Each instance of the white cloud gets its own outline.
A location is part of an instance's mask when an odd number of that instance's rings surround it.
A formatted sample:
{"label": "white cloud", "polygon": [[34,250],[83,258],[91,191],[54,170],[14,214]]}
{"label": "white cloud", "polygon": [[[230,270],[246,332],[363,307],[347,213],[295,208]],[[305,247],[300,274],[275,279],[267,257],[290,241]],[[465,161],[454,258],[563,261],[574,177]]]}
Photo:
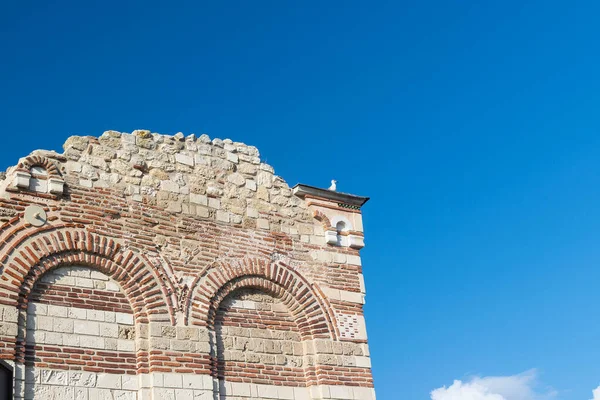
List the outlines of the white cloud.
{"label": "white cloud", "polygon": [[[535,370],[531,370],[518,375],[493,377],[474,377],[465,382],[456,379],[451,386],[439,388],[431,392],[431,400],[546,400],[555,398],[557,392],[550,390],[540,388],[537,378]],[[597,395],[593,400],[600,400],[600,389]]]}
{"label": "white cloud", "polygon": [[600,400],[600,385],[599,387],[593,390],[593,398],[589,400]]}

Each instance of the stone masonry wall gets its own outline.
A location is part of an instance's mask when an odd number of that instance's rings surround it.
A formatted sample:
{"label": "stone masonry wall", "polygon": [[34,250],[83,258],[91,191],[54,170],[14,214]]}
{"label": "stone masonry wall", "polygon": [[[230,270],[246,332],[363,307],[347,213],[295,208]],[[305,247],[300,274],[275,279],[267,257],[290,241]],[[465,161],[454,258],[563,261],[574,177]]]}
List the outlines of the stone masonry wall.
{"label": "stone masonry wall", "polygon": [[298,327],[286,306],[276,298],[252,289],[243,289],[229,295],[220,305],[216,320],[218,371],[219,377],[232,382],[241,382],[246,381],[259,384],[298,386],[306,386],[303,359],[304,352]]}
{"label": "stone masonry wall", "polygon": [[0,360],[14,369],[15,399],[140,399],[200,400],[205,399],[336,399],[375,400],[363,309],[365,291],[359,251],[363,245],[360,207],[350,203],[351,195],[297,195],[268,165],[261,162],[257,148],[233,141],[179,134],[170,136],[139,130],[131,134],[109,131],[97,138],[73,136],[66,141],[63,154],[39,150],[23,158],[0,177]]}

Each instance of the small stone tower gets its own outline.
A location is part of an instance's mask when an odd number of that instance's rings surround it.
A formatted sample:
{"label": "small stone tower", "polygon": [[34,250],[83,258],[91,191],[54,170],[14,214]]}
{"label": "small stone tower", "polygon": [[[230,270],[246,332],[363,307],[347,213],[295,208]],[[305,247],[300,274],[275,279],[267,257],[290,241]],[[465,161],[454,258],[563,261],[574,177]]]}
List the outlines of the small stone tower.
{"label": "small stone tower", "polygon": [[363,310],[365,292],[359,251],[364,245],[360,207],[369,199],[299,184],[291,189],[267,164],[261,163],[257,149],[238,142],[179,134],[168,136],[137,129],[132,134],[108,131],[98,137],[71,137],[65,142],[63,154],[39,150],[20,160],[0,178],[0,382],[11,382],[14,399],[225,400],[275,399],[286,400],[375,400]]}

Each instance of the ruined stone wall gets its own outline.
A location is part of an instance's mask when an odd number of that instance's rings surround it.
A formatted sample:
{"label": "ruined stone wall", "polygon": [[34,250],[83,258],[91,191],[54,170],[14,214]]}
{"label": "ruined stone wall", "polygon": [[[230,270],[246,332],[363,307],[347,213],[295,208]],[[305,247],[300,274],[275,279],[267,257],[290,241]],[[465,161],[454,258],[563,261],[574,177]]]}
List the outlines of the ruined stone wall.
{"label": "ruined stone wall", "polygon": [[70,137],[64,145],[64,154],[39,150],[21,159],[0,178],[0,359],[14,369],[15,399],[297,399],[375,399],[363,310],[365,292],[359,252],[363,245],[361,212],[355,197],[318,190],[309,194],[290,188],[267,164],[261,163],[257,149],[237,142],[178,134],[171,137],[138,130],[131,134],[109,131],[98,137]]}

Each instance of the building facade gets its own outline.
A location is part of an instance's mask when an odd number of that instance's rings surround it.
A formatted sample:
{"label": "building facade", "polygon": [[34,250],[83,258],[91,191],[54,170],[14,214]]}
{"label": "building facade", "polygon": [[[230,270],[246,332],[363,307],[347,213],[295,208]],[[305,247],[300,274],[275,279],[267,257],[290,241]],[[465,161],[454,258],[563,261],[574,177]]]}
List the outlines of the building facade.
{"label": "building facade", "polygon": [[105,400],[181,400],[316,399],[375,400],[363,310],[365,291],[359,250],[364,246],[360,207],[369,199],[299,184],[291,189],[268,165],[261,162],[257,148],[233,141],[179,134],[168,136],[137,130],[131,134],[109,131],[98,137],[69,137],[62,153],[38,150],[23,158],[0,178],[0,382],[12,383],[13,399]]}

